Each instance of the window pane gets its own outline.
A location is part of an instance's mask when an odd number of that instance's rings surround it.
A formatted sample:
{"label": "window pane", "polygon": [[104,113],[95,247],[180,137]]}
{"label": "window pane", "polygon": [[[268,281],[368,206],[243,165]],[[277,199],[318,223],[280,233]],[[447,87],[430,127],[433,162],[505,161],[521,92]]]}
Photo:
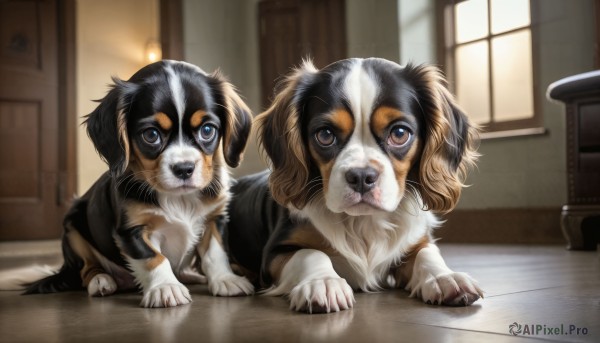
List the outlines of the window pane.
{"label": "window pane", "polygon": [[491,0],[491,30],[493,34],[499,33],[530,25],[530,7],[529,0]]}
{"label": "window pane", "polygon": [[477,123],[485,123],[490,121],[490,109],[489,82],[488,41],[482,41],[458,47],[456,50],[456,88],[457,98],[459,103],[473,121]]}
{"label": "window pane", "polygon": [[528,29],[492,39],[492,71],[494,106],[494,117],[495,121],[502,121],[529,118],[533,116],[533,87],[531,45],[531,31]]}
{"label": "window pane", "polygon": [[488,23],[487,0],[470,0],[459,3],[455,7],[456,42],[461,43],[485,37],[488,33]]}

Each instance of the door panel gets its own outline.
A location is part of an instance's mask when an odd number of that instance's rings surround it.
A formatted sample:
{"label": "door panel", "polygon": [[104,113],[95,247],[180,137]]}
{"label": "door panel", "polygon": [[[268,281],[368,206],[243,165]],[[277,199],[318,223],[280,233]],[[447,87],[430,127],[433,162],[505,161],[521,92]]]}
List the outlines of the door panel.
{"label": "door panel", "polygon": [[59,124],[58,43],[57,0],[0,1],[0,240],[58,238],[61,231],[60,221],[62,213],[58,194],[59,156]]}
{"label": "door panel", "polygon": [[317,67],[321,68],[335,61],[346,58],[345,19],[345,9],[344,0],[264,0],[259,3],[261,70],[261,76],[263,107],[267,107],[273,97],[273,89],[282,76],[288,74],[292,68],[300,65],[303,58],[310,58]]}

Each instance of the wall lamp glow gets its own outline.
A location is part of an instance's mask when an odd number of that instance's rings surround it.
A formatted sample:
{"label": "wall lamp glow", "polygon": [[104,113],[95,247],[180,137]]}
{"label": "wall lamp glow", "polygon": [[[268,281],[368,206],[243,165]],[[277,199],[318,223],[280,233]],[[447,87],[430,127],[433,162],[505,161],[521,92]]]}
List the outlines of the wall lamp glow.
{"label": "wall lamp glow", "polygon": [[152,63],[162,59],[162,50],[160,42],[155,39],[149,39],[145,47],[145,61],[148,63]]}

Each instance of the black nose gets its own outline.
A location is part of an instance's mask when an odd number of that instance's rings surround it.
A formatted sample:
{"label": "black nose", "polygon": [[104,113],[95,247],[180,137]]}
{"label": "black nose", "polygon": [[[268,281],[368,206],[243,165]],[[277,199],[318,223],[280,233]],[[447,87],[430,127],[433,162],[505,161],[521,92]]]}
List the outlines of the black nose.
{"label": "black nose", "polygon": [[191,177],[193,173],[195,168],[195,164],[191,162],[180,162],[182,163],[177,163],[171,166],[172,171],[175,176],[180,179],[185,180]]}
{"label": "black nose", "polygon": [[345,175],[345,178],[350,188],[359,193],[363,194],[369,191],[374,188],[379,176],[379,172],[373,168],[369,167],[364,168],[353,168],[347,171]]}

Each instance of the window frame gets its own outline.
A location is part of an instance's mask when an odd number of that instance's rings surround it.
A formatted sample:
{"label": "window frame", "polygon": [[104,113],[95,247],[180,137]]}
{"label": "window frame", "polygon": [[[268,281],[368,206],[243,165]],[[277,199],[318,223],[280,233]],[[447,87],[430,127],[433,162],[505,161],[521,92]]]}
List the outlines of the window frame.
{"label": "window frame", "polygon": [[[454,5],[467,0],[444,0],[438,2],[437,13],[438,21],[438,59],[443,67],[448,79],[450,88],[456,95],[456,65],[455,56],[457,47],[484,41],[488,42],[488,69],[489,81],[487,87],[490,97],[490,111],[491,121],[482,125],[482,138],[497,138],[515,136],[543,134],[547,131],[542,127],[543,121],[541,98],[538,84],[539,66],[538,39],[539,35],[536,16],[537,12],[536,0],[529,0],[530,8],[530,25],[496,34],[491,34],[491,0],[487,0],[488,6],[488,34],[482,38],[461,43],[455,43],[455,18]],[[527,29],[530,29],[531,36],[532,80],[533,116],[529,118],[498,122],[494,121],[493,69],[492,38],[500,37]]]}

